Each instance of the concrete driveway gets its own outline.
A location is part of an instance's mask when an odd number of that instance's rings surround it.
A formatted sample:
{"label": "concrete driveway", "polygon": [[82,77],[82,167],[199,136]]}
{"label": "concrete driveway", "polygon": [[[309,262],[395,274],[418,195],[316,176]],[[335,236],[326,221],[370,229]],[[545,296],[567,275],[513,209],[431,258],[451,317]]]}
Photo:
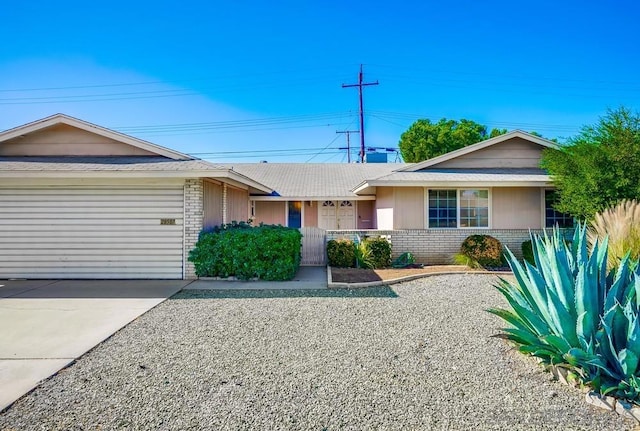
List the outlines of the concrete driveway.
{"label": "concrete driveway", "polygon": [[44,280],[6,281],[0,280],[0,389],[0,411],[38,385],[40,381],[51,376],[129,323],[180,290],[191,282],[179,280],[137,280],[133,281],[111,280],[62,280],[48,281]]}

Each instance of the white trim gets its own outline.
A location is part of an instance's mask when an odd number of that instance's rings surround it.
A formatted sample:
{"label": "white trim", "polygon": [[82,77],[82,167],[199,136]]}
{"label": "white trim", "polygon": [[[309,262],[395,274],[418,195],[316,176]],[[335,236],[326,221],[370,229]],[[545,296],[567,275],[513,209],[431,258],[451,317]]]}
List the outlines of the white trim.
{"label": "white trim", "polygon": [[556,149],[560,147],[554,142],[531,134],[520,130],[515,130],[508,133],[494,137],[447,153],[397,170],[396,172],[413,172],[474,152],[508,140],[517,137],[526,140],[544,147]]}
{"label": "white trim", "polygon": [[[424,187],[424,198],[426,205],[425,218],[424,223],[425,229],[458,229],[462,230],[487,229],[492,229],[492,208],[493,204],[492,199],[492,189],[487,187],[470,189],[462,187],[461,188],[453,187]],[[429,190],[454,190],[456,193],[456,227],[454,228],[446,227],[448,228],[429,227]],[[488,209],[488,226],[472,226],[464,227],[460,225],[461,211],[460,203],[461,199],[461,190],[486,190],[488,193],[487,201]]]}
{"label": "white trim", "polygon": [[547,187],[551,185],[551,181],[548,177],[535,181],[530,180],[526,181],[519,180],[505,181],[456,181],[452,180],[442,181],[414,180],[416,181],[392,181],[386,182],[373,180],[362,183],[352,190],[355,193],[360,193],[372,187],[426,187],[435,188],[458,187],[462,188],[469,187],[479,187],[483,188],[492,187]]}
{"label": "white trim", "polygon": [[111,139],[163,156],[176,160],[192,160],[195,158],[185,154],[118,132],[60,113],[54,115],[20,126],[5,131],[0,133],[0,143],[16,137],[21,136],[59,124],[64,124]]}

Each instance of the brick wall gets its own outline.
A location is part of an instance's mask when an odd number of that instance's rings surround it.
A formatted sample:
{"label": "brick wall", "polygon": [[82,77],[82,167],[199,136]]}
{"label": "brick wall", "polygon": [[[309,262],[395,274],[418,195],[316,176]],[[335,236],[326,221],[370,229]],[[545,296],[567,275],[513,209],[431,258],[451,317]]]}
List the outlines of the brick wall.
{"label": "brick wall", "polygon": [[[451,264],[453,255],[459,252],[460,247],[465,238],[471,235],[478,234],[490,235],[500,240],[504,247],[508,247],[518,258],[522,258],[521,245],[525,240],[529,239],[529,230],[524,229],[425,229],[421,230],[339,230],[327,231],[327,239],[347,238],[352,240],[357,234],[361,237],[372,236],[387,236],[392,244],[392,254],[394,259],[404,252],[411,252],[415,257],[417,262],[431,265],[438,264]],[[570,235],[571,230],[567,230],[566,235]],[[532,231],[537,234],[542,231]]]}
{"label": "brick wall", "polygon": [[192,279],[196,278],[194,265],[188,261],[189,252],[195,247],[199,234],[203,227],[203,179],[186,179],[184,187],[184,279]]}

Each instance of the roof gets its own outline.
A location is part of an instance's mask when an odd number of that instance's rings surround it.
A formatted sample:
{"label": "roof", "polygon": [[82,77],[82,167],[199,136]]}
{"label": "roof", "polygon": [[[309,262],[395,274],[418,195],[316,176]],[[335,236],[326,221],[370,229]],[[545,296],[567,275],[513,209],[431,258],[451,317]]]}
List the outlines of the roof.
{"label": "roof", "polygon": [[41,130],[59,124],[64,124],[121,142],[174,160],[193,160],[194,157],[136,138],[63,114],[59,113],[54,115],[1,132],[0,133],[0,143],[21,136]]}
{"label": "roof", "polygon": [[549,176],[543,169],[519,169],[434,169],[427,171],[410,172],[404,171],[393,172],[387,175],[363,181],[354,188],[354,192],[366,194],[373,192],[373,187],[382,186],[388,187],[399,186],[407,187],[416,186],[444,187],[451,186],[489,187],[494,186],[504,187],[525,186],[548,186],[551,181]]}
{"label": "roof", "polygon": [[389,174],[399,168],[406,166],[405,164],[391,163],[348,164],[326,163],[307,164],[299,163],[249,163],[245,164],[226,164],[221,166],[233,167],[233,170],[273,188],[277,195],[269,199],[286,198],[292,200],[316,200],[345,198],[346,199],[357,199],[357,195],[351,190],[365,180]]}
{"label": "roof", "polygon": [[558,144],[554,142],[537,136],[520,130],[515,130],[502,135],[497,136],[447,153],[427,160],[422,162],[412,164],[398,170],[405,171],[416,171],[471,153],[506,141],[517,137],[547,148],[558,148]]}

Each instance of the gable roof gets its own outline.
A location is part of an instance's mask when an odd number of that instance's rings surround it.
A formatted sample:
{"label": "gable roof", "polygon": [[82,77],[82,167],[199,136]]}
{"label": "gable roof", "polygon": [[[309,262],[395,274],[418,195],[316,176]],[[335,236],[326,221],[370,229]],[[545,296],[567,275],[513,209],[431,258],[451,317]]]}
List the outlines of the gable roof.
{"label": "gable roof", "polygon": [[48,128],[55,125],[63,124],[105,137],[125,144],[142,149],[173,160],[193,160],[194,157],[140,139],[96,125],[64,114],[59,113],[54,115],[4,131],[0,133],[0,145],[5,141],[21,136]]}
{"label": "gable roof", "polygon": [[534,135],[520,130],[515,130],[504,134],[476,143],[418,163],[412,164],[397,170],[400,171],[412,172],[421,170],[461,156],[475,152],[506,141],[517,137],[541,146],[547,148],[558,148],[558,144],[554,142]]}
{"label": "gable roof", "polygon": [[273,188],[275,193],[267,199],[272,200],[314,200],[365,199],[357,195],[351,190],[364,180],[389,174],[400,167],[404,167],[404,164],[390,163],[349,164],[343,163],[318,163],[314,164],[298,163],[248,163],[244,164],[227,164],[222,166],[232,167],[234,171],[256,180]]}

